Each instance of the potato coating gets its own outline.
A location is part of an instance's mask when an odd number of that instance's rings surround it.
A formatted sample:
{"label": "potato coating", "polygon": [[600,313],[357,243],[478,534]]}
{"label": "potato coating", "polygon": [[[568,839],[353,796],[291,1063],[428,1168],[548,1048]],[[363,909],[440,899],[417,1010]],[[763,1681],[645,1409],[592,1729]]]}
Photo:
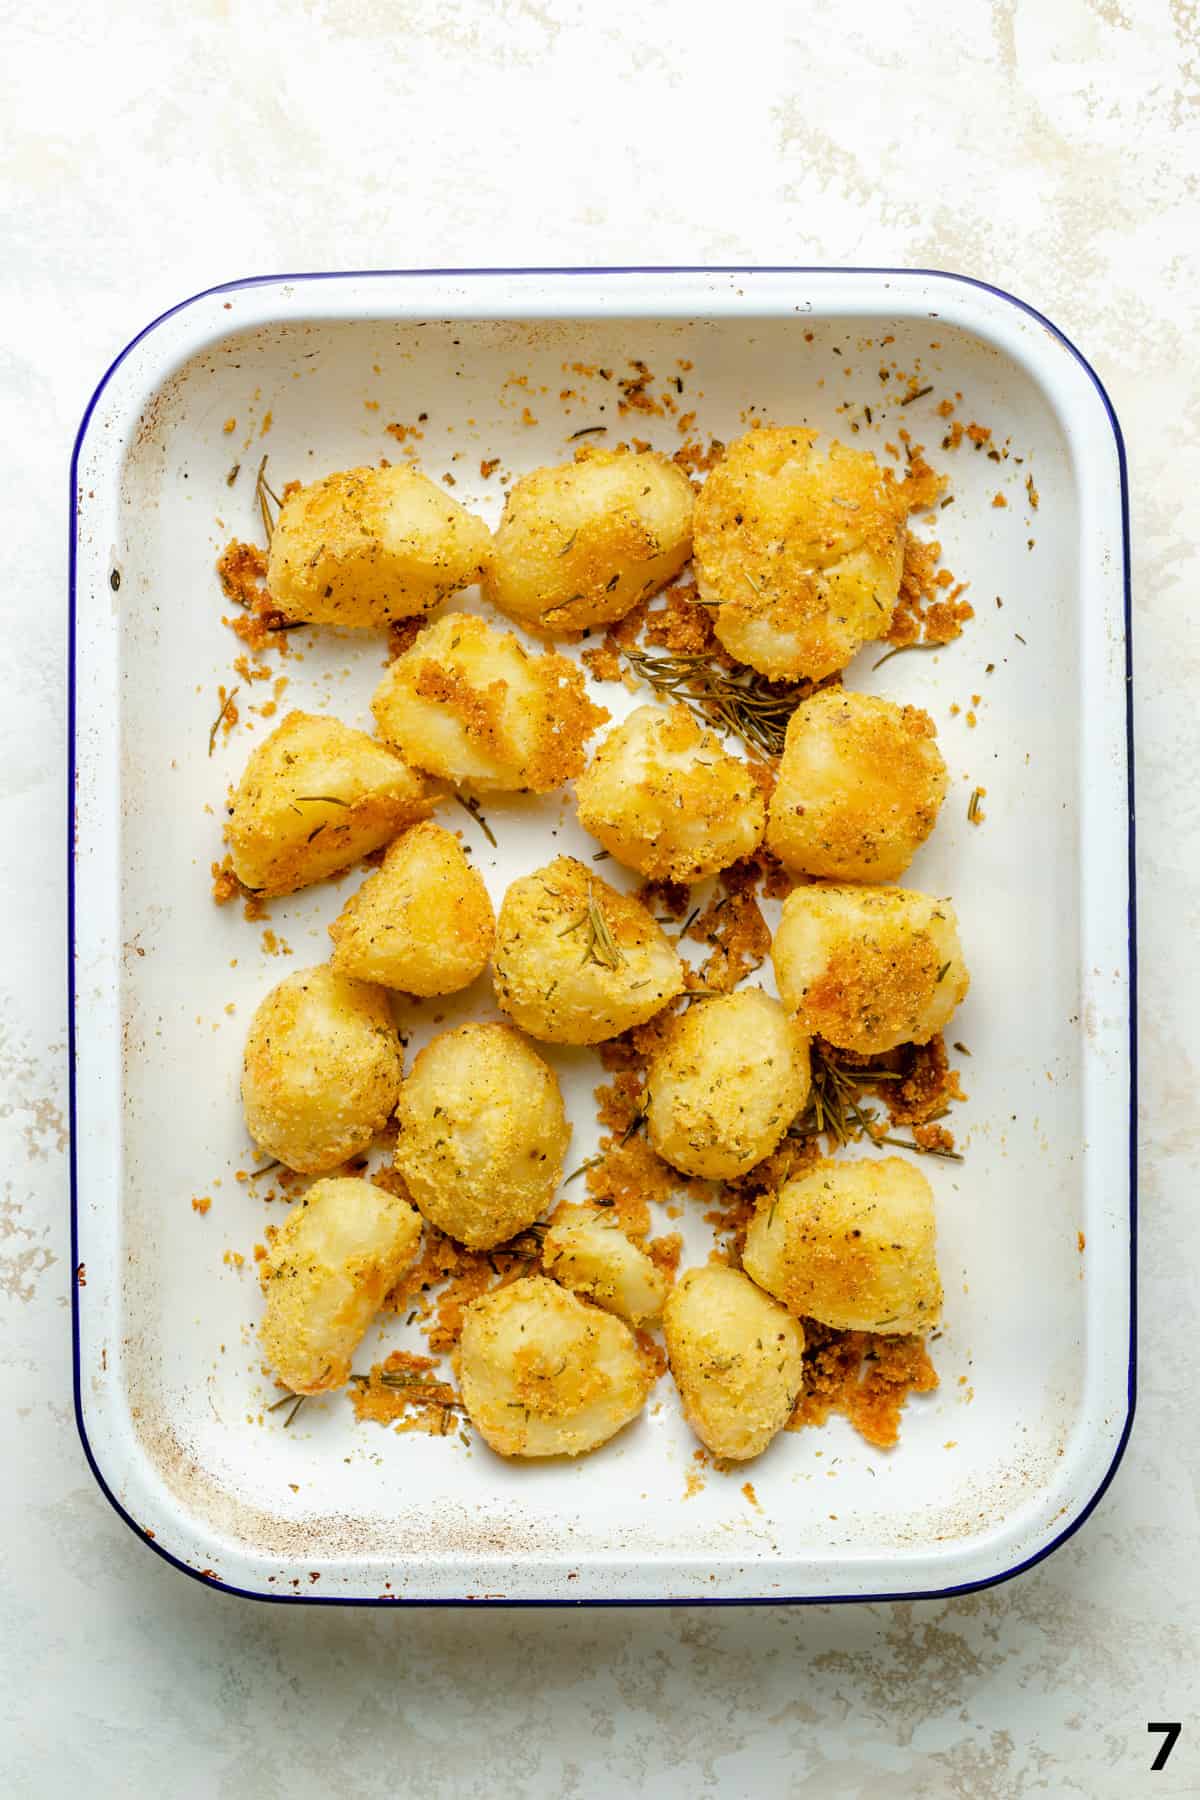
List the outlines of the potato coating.
{"label": "potato coating", "polygon": [[926,711],[840,688],[820,690],[792,714],[769,811],[766,842],[773,853],[791,870],[841,881],[883,883],[899,878],[933,828],[947,788],[947,768],[935,742],[936,728]]}
{"label": "potato coating", "polygon": [[271,896],[291,893],[340,871],[393,838],[408,825],[428,815],[434,806],[428,783],[394,751],[336,719],[293,711],[251,754],[236,792],[226,834],[235,875],[249,891]]}
{"label": "potato coating", "polygon": [[508,1457],[578,1456],[603,1444],[642,1410],[653,1379],[628,1326],[614,1315],[587,1304],[550,1280],[530,1276],[488,1293],[467,1307],[455,1363],[467,1415],[493,1450]]}
{"label": "potato coating", "polygon": [[745,763],[725,750],[714,733],[700,726],[685,705],[664,708],[646,704],[606,734],[576,785],[579,821],[617,860],[649,877],[691,883],[720,870],[755,850],[763,837],[765,802]]}
{"label": "potato coating", "polygon": [[474,1250],[488,1249],[526,1228],[548,1207],[559,1182],[570,1135],[557,1078],[532,1047],[507,1025],[472,1023],[441,1033],[417,1056],[400,1092],[396,1114],[399,1130],[394,1161],[422,1214],[442,1231]]}
{"label": "potato coating", "polygon": [[718,603],[712,619],[717,638],[734,657],[777,680],[820,679],[844,667],[863,643],[886,634],[899,592],[908,506],[906,493],[868,452],[848,449],[834,441],[825,455],[813,449],[818,434],[803,428],[755,429],[729,445],[724,457],[708,477],[695,505],[694,564],[702,600]]}
{"label": "potato coating", "polygon": [[246,1044],[241,1090],[247,1126],[254,1141],[288,1167],[302,1173],[323,1174],[366,1149],[391,1116],[401,1086],[402,1052],[386,993],[382,988],[344,976],[325,964],[291,973],[267,994],[254,1015]]}
{"label": "potato coating", "polygon": [[563,632],[618,619],[676,575],[690,555],[694,493],[685,473],[659,453],[587,451],[572,463],[537,469],[517,482],[509,492],[485,569],[484,594],[500,609],[537,632]]}
{"label": "potato coating", "polygon": [[811,884],[795,889],[785,900],[771,952],[781,998],[806,1032],[847,1050],[871,1055],[907,1042],[923,1044],[944,1028],[969,989],[969,978],[959,941],[955,911],[951,902],[906,889]]}
{"label": "potato coating", "polygon": [[412,828],[389,847],[381,867],[364,882],[328,929],[334,944],[330,962],[341,972],[417,996],[443,995],[463,989],[480,975],[491,953],[496,925],[484,880],[468,860],[456,835],[427,821]]}
{"label": "potato coating", "polygon": [[810,1084],[809,1039],[777,1000],[755,987],[696,1003],[671,1023],[647,1066],[649,1140],[656,1153],[685,1174],[724,1180],[743,1174],[774,1150],[807,1100]]}
{"label": "potato coating", "polygon": [[689,1269],[668,1296],[664,1314],[664,1333],[671,1368],[690,1427],[715,1456],[742,1461],[759,1455],[788,1421],[803,1386],[804,1333],[795,1319],[739,1270],[716,1264]]}
{"label": "potato coating", "polygon": [[279,1380],[297,1394],[315,1394],[341,1386],[348,1378],[354,1353],[384,1298],[415,1259],[422,1231],[420,1215],[410,1204],[362,1179],[328,1179],[316,1182],[290,1210],[259,1269],[267,1304],[259,1335],[264,1354]]}
{"label": "potato coating", "polygon": [[610,715],[587,698],[583,674],[572,661],[554,652],[531,655],[513,634],[500,634],[477,616],[452,612],[422,631],[412,646],[390,665],[371,702],[380,735],[416,766],[470,789],[550,791],[583,769],[586,739]]}
{"label": "potato coating", "polygon": [[684,988],[684,969],[678,955],[644,905],[610,886],[574,858],[560,857],[542,869],[510,884],[499,911],[493,973],[497,1002],[530,1036],[554,1043],[581,1045],[599,1043],[648,1020]]}
{"label": "potato coating", "polygon": [[938,1323],[943,1293],[937,1267],[933,1194],[923,1174],[901,1158],[824,1159],[771,1195],[763,1195],[747,1235],[742,1262],[749,1276],[793,1311],[839,1329],[902,1334],[925,1333]]}
{"label": "potato coating", "polygon": [[638,1327],[659,1317],[669,1285],[665,1275],[639,1246],[627,1236],[615,1219],[589,1206],[560,1203],[542,1240],[542,1261],[546,1274]]}
{"label": "potato coating", "polygon": [[491,536],[485,523],[449,496],[443,488],[408,465],[383,468],[362,467],[333,474],[291,493],[283,500],[270,542],[267,585],[273,604],[290,619],[352,627],[384,629],[391,621],[427,612],[451,595],[479,580]]}

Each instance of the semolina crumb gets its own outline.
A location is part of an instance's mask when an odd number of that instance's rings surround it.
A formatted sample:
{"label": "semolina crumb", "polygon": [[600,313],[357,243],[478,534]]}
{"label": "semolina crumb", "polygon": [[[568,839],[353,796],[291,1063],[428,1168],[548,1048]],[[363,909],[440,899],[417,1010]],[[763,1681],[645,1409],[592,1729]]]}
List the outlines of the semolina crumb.
{"label": "semolina crumb", "polygon": [[206,1215],[209,1211],[212,1204],[211,1196],[192,1197],[191,1204],[192,1210],[202,1216]]}

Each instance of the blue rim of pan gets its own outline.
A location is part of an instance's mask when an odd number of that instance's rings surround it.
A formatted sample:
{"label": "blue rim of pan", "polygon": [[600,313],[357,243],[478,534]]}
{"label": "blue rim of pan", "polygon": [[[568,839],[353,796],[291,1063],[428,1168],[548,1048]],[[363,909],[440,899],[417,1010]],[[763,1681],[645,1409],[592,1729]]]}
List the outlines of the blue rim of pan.
{"label": "blue rim of pan", "polygon": [[[324,271],[246,277],[209,287],[165,310],[127,343],[103,374],[87,404],[73,446],[70,469],[68,633],[67,947],[73,1399],[77,1430],[87,1462],[103,1495],[132,1532],[164,1561],[205,1586],[246,1599],[271,1603],[358,1607],[487,1607],[537,1608],[873,1604],[950,1598],[997,1586],[1036,1566],[1073,1537],[1095,1510],[1113,1480],[1128,1445],[1136,1408],[1137,1313],[1137,994],[1132,624],[1128,474],[1124,440],[1114,407],[1099,376],[1071,339],[1039,310],[993,284],[949,271],[876,267],[851,268],[787,265],[619,265],[611,266]],[[190,1566],[146,1534],[112,1492],[88,1440],[82,1408],[78,1226],[78,1150],[76,1124],[75,917],[74,820],[76,769],[76,622],[78,461],[90,419],[113,374],[139,343],[175,314],[210,296],[271,285],[341,279],[556,275],[557,276],[723,274],[863,275],[934,278],[993,294],[1036,321],[1070,353],[1094,385],[1112,428],[1120,480],[1125,660],[1128,836],[1130,1312],[1126,1418],[1109,1467],[1079,1515],[1038,1551],[999,1573],[948,1587],[857,1595],[787,1595],[636,1598],[573,1596],[569,1598],[416,1598],[381,1596],[350,1597],[244,1589]]]}

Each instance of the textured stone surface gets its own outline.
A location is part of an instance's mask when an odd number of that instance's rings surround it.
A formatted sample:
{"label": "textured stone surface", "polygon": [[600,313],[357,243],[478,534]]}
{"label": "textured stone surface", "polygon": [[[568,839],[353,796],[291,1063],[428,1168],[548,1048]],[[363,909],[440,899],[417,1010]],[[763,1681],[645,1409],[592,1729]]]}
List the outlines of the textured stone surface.
{"label": "textured stone surface", "polygon": [[[199,0],[192,7],[52,4],[1,13],[6,253],[0,263],[0,361],[8,564],[0,596],[2,897],[7,953],[0,961],[0,1570],[0,1746],[6,1794],[233,1796],[672,1793],[846,1797],[1186,1794],[1200,1792],[1194,1374],[1197,1122],[1191,1037],[1200,997],[1196,963],[1200,635],[1188,610],[1196,595],[1198,10],[1192,0],[976,0],[724,8],[614,0],[409,0],[409,4]],[[255,1607],[200,1590],[148,1555],[104,1504],[83,1462],[71,1423],[65,1165],[63,657],[68,446],[87,394],[110,357],[152,315],[195,289],[248,272],[336,267],[626,261],[875,263],[946,267],[990,279],[1042,308],[1084,347],[1108,385],[1128,435],[1134,482],[1141,845],[1143,1366],[1139,1423],[1121,1474],[1082,1535],[1025,1579],[958,1602],[839,1609],[395,1615]],[[1150,1777],[1147,1719],[1184,1719],[1184,1734],[1166,1773]]]}

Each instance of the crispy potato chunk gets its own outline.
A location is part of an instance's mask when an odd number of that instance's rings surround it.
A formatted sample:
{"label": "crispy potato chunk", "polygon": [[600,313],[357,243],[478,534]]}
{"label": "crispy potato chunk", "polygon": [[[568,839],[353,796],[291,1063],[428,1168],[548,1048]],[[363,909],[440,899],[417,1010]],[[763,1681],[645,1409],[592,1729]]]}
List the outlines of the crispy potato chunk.
{"label": "crispy potato chunk", "polygon": [[868,1055],[908,1042],[925,1043],[945,1026],[970,987],[951,902],[906,889],[811,884],[795,889],[784,902],[771,953],[781,998],[805,1031],[841,1048]]}
{"label": "crispy potato chunk", "polygon": [[899,879],[933,828],[947,789],[947,768],[935,742],[936,728],[926,711],[839,688],[818,691],[792,714],[769,812],[766,844],[793,871],[841,881],[881,883]]}
{"label": "crispy potato chunk", "polygon": [[512,634],[500,634],[479,617],[452,612],[424,630],[408,650],[391,663],[371,702],[381,736],[416,766],[469,789],[549,791],[582,771],[587,737],[610,716],[587,698],[583,674],[572,661],[554,652],[531,655]]}
{"label": "crispy potato chunk", "polygon": [[902,1334],[925,1333],[938,1323],[943,1293],[937,1267],[933,1194],[922,1173],[899,1157],[864,1159],[824,1159],[760,1201],[746,1239],[742,1264],[752,1279],[796,1313],[840,1329]]}
{"label": "crispy potato chunk", "polygon": [[540,1457],[583,1454],[608,1440],[642,1410],[653,1377],[628,1327],[612,1314],[587,1304],[548,1279],[530,1276],[488,1293],[466,1308],[456,1365],[463,1400],[471,1420],[492,1449],[505,1456]]}
{"label": "crispy potato chunk", "polygon": [[660,454],[593,451],[568,464],[534,470],[510,489],[485,570],[484,593],[500,609],[537,632],[562,632],[617,619],[672,578],[689,558],[694,497],[688,476]]}
{"label": "crispy potato chunk", "polygon": [[719,1180],[742,1175],[774,1150],[807,1100],[810,1084],[809,1039],[777,1000],[755,987],[696,1003],[672,1022],[647,1066],[649,1140],[657,1154],[686,1174]]}
{"label": "crispy potato chunk", "polygon": [[390,846],[381,867],[364,882],[328,929],[333,942],[332,965],[345,974],[418,996],[445,995],[469,986],[485,968],[494,940],[495,918],[484,881],[466,857],[457,836],[432,822],[424,822],[412,828]]}
{"label": "crispy potato chunk", "polygon": [[798,428],[753,430],[729,445],[724,457],[708,477],[695,505],[694,562],[701,599],[718,604],[712,622],[718,639],[735,658],[777,680],[820,679],[844,667],[861,644],[886,634],[898,596],[908,508],[906,493],[869,453],[831,444],[826,455],[814,450],[817,433]]}
{"label": "crispy potato chunk", "polygon": [[353,1355],[384,1298],[415,1259],[421,1235],[421,1217],[410,1204],[363,1179],[329,1179],[316,1182],[290,1210],[259,1271],[267,1302],[259,1336],[265,1356],[281,1382],[298,1394],[320,1393],[341,1386],[349,1376]]}
{"label": "crispy potato chunk", "polygon": [[658,1318],[670,1283],[649,1256],[625,1234],[616,1220],[589,1206],[563,1203],[556,1209],[542,1243],[542,1265],[549,1276],[637,1326]]}
{"label": "crispy potato chunk", "polygon": [[435,483],[406,464],[383,468],[362,467],[332,474],[288,495],[282,503],[270,542],[267,585],[273,604],[290,619],[352,627],[384,629],[394,620],[427,612],[451,595],[479,580],[490,540],[489,528]]}
{"label": "crispy potato chunk", "polygon": [[529,1044],[507,1025],[472,1023],[441,1033],[417,1056],[398,1096],[395,1163],[422,1214],[442,1231],[474,1250],[488,1249],[526,1228],[548,1207],[560,1179],[570,1135],[557,1078]]}
{"label": "crispy potato chunk", "polygon": [[394,751],[336,719],[296,711],[291,713],[251,754],[234,797],[233,808],[226,830],[234,873],[248,890],[270,896],[287,894],[328,877],[391,840],[409,824],[428,815],[434,806],[428,783]]}
{"label": "crispy potato chunk", "polygon": [[664,1329],[670,1365],[689,1425],[714,1456],[745,1461],[760,1454],[787,1422],[803,1386],[803,1330],[792,1317],[739,1270],[714,1264],[688,1269],[669,1295],[664,1312]]}
{"label": "crispy potato chunk", "polygon": [[560,857],[543,869],[510,884],[500,908],[493,971],[497,1003],[531,1036],[553,1043],[582,1045],[599,1043],[648,1020],[684,988],[684,971],[678,955],[644,905],[601,880],[573,857]]}
{"label": "crispy potato chunk", "polygon": [[619,861],[651,878],[693,883],[751,853],[761,841],[765,822],[764,801],[745,763],[725,750],[714,733],[701,727],[683,704],[669,708],[641,706],[605,735],[576,786],[579,822]]}
{"label": "crispy potato chunk", "polygon": [[323,1174],[365,1150],[393,1113],[403,1074],[401,1048],[386,993],[381,988],[343,976],[325,964],[293,972],[268,993],[254,1015],[246,1044],[241,1090],[247,1125],[254,1141],[288,1167],[302,1173]]}

